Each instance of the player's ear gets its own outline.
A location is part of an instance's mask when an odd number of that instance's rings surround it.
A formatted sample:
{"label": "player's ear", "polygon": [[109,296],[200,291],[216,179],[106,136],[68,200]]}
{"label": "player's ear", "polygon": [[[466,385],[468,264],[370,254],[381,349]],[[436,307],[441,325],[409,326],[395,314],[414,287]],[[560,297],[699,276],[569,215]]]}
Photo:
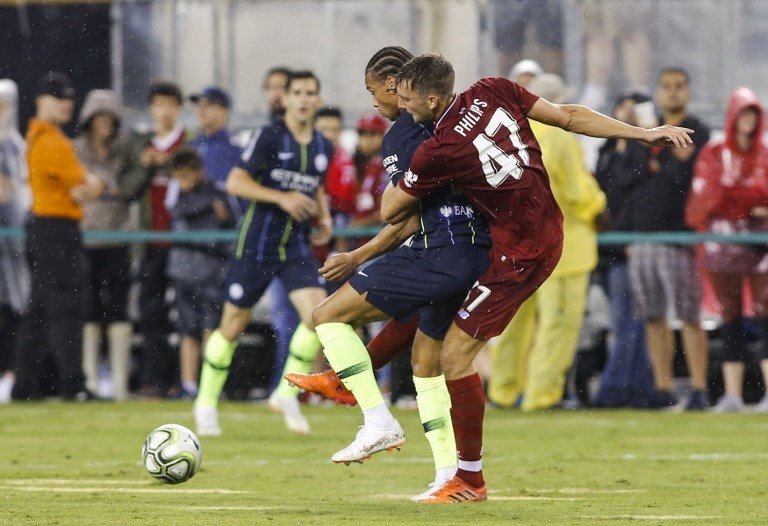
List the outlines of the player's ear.
{"label": "player's ear", "polygon": [[439,100],[437,96],[433,95],[429,95],[427,98],[428,105],[431,111],[437,108]]}
{"label": "player's ear", "polygon": [[385,80],[385,87],[387,91],[395,93],[397,86],[397,82],[396,77],[392,75],[388,75]]}

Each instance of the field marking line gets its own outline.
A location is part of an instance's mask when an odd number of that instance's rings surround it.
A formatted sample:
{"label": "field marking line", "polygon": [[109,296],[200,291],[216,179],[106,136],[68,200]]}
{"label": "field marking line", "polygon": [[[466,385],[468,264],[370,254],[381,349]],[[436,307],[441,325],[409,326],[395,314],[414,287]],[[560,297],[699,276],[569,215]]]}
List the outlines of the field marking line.
{"label": "field marking line", "polygon": [[591,488],[584,488],[567,487],[563,488],[547,489],[513,488],[506,488],[488,490],[488,494],[494,494],[524,491],[531,494],[548,493],[573,494],[582,494],[586,495],[593,494],[630,494],[647,492],[643,489],[613,489],[607,488],[603,489]]}
{"label": "field marking line", "polygon": [[[190,511],[194,512],[205,511],[269,511],[282,510],[299,509],[285,506],[178,506],[173,508],[178,511]],[[163,509],[167,509],[164,505]]]}
{"label": "field marking line", "polygon": [[620,460],[638,461],[694,461],[698,462],[705,461],[711,461],[715,462],[726,461],[743,461],[764,460],[768,459],[768,453],[696,453],[684,455],[674,454],[654,454],[646,455],[631,453],[627,453],[620,456]]}
{"label": "field marking line", "polygon": [[[490,501],[572,501],[583,500],[575,497],[556,497],[534,496],[492,496],[487,499]],[[361,499],[366,499],[371,498],[375,499],[396,500],[406,500],[413,496],[413,494],[398,494],[387,493],[383,494],[377,494],[361,497]]]}
{"label": "field marking line", "polygon": [[113,487],[106,488],[100,487],[90,487],[68,488],[57,486],[33,486],[7,485],[5,486],[0,486],[0,490],[32,492],[73,493],[113,493],[166,494],[172,493],[185,494],[219,494],[223,495],[246,494],[251,494],[256,493],[251,491],[242,491],[217,488],[209,489],[200,489],[194,488],[188,489],[176,488],[171,485],[167,485],[162,488],[147,488]]}
{"label": "field marking line", "polygon": [[36,479],[0,479],[0,483],[24,486],[33,486],[47,484],[65,484],[69,485],[86,484],[103,484],[107,485],[122,484],[149,485],[155,483],[151,480],[125,479],[122,480],[108,479],[103,480],[99,479],[66,479],[38,478]]}
{"label": "field marking line", "polygon": [[700,520],[717,520],[722,518],[719,516],[683,515],[634,515],[627,514],[623,515],[616,515],[612,516],[606,515],[580,516],[580,518],[587,519],[608,520],[612,521],[617,520],[631,520],[664,521],[679,520],[683,521]]}

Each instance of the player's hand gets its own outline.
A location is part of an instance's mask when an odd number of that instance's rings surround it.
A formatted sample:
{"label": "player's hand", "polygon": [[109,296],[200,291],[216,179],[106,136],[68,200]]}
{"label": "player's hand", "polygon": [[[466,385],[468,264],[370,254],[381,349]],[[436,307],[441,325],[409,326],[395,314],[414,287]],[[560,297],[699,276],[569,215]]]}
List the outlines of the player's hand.
{"label": "player's hand", "polygon": [[667,146],[686,147],[694,142],[689,136],[695,131],[691,129],[667,125],[663,125],[652,129],[646,130],[645,136],[642,140],[648,144],[659,146]]}
{"label": "player's hand", "polygon": [[327,281],[340,281],[348,278],[353,275],[359,264],[356,257],[353,252],[344,252],[333,255],[326,260],[319,272]]}
{"label": "player's hand", "polygon": [[315,246],[320,246],[328,244],[332,236],[333,229],[331,219],[329,218],[323,218],[318,220],[317,224],[313,229],[310,238],[311,244]]}
{"label": "player's hand", "polygon": [[315,200],[300,192],[295,191],[285,192],[279,204],[280,208],[290,215],[295,220],[299,222],[303,222],[317,215],[318,210],[318,206]]}

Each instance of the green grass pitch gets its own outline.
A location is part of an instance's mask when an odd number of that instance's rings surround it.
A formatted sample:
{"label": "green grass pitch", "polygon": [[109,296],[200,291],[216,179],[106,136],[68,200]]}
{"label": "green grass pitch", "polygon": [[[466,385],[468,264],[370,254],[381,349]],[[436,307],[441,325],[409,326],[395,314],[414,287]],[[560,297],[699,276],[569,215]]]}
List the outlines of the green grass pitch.
{"label": "green grass pitch", "polygon": [[51,402],[0,406],[0,524],[71,525],[136,524],[158,525],[261,524],[284,525],[571,525],[658,524],[709,525],[768,525],[768,417],[757,415],[670,414],[646,412],[555,412],[531,415],[497,410],[487,410],[485,460],[489,502],[469,505],[421,505],[408,502],[408,497],[422,491],[433,474],[428,448],[415,412],[397,412],[409,441],[401,452],[379,454],[363,465],[333,465],[328,457],[352,439],[362,419],[356,409],[318,407],[306,409],[314,432],[308,437],[291,436],[284,428],[281,417],[256,404],[228,403],[222,405],[223,437],[202,439],[203,459],[201,471],[188,483],[170,487],[152,480],[144,471],[139,458],[141,445],[147,433],[162,423],[176,422],[192,427],[190,402],[144,402],[73,405]]}

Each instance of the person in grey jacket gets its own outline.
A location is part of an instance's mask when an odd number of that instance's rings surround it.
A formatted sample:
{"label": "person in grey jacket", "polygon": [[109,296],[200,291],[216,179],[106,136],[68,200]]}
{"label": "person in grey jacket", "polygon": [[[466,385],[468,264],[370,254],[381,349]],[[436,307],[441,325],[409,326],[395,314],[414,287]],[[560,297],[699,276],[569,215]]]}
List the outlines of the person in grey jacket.
{"label": "person in grey jacket", "polygon": [[[85,243],[88,288],[85,323],[83,333],[83,367],[86,377],[86,387],[93,392],[97,392],[99,355],[101,347],[102,328],[105,327],[109,343],[109,354],[112,373],[112,395],[117,400],[125,400],[128,396],[132,326],[128,320],[127,303],[130,286],[130,256],[128,244],[118,242],[91,241]],[[120,112],[114,92],[107,90],[92,90],[87,96],[79,117],[79,134],[74,142],[78,156],[88,170],[104,182],[106,189],[100,198],[84,205],[84,217],[81,223],[82,230],[125,230],[130,228],[129,204],[119,197],[119,175],[126,156],[125,142],[120,135]]]}
{"label": "person in grey jacket", "polygon": [[[210,334],[219,324],[224,297],[225,266],[229,253],[229,245],[213,242],[174,243],[170,251],[166,271],[174,285],[178,310],[177,329],[181,337],[180,353],[181,397],[196,397],[201,355],[201,349]],[[171,209],[172,227],[174,231],[218,230],[234,227],[233,215],[228,205],[227,195],[217,188],[214,182],[206,178],[203,160],[196,150],[186,147],[177,151],[170,160],[169,167],[170,174],[179,186],[179,197]]]}
{"label": "person in grey jacket", "polygon": [[[29,196],[26,184],[25,142],[18,130],[18,93],[16,83],[4,78],[0,82],[0,228],[22,228],[29,203]],[[19,238],[0,238],[0,403],[9,402],[15,377],[13,371],[13,350],[15,346],[15,332],[21,314],[26,310],[30,291],[29,272],[24,255],[24,244]]]}

